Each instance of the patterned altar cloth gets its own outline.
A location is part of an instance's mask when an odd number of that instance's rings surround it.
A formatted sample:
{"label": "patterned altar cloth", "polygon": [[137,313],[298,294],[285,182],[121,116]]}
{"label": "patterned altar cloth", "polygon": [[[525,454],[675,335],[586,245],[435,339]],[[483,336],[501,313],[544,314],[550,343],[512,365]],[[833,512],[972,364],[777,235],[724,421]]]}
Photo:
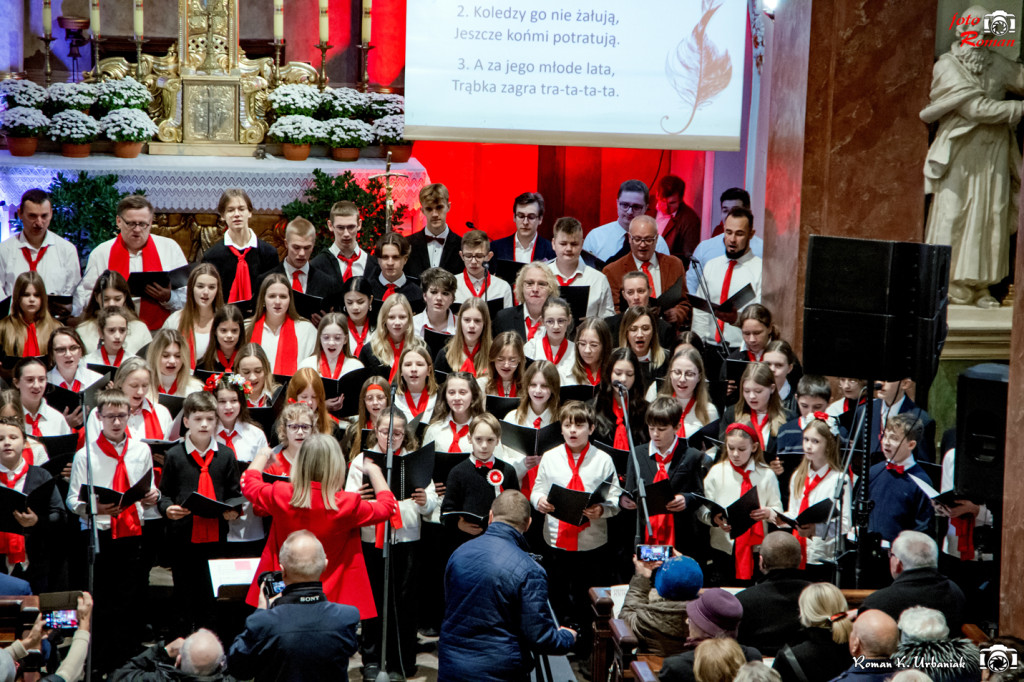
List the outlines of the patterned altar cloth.
{"label": "patterned altar cloth", "polygon": [[[31,157],[13,157],[4,149],[0,154],[0,199],[16,207],[23,192],[34,187],[47,188],[57,173],[85,171],[92,175],[117,174],[117,187],[124,192],[142,189],[160,213],[214,213],[222,191],[227,188],[244,188],[251,197],[256,212],[278,212],[283,205],[302,197],[303,191],[313,185],[312,171],[317,168],[335,176],[351,170],[359,183],[364,186],[370,176],[384,172],[385,161],[380,158],[360,159],[356,162],[344,163],[321,157],[300,162],[269,156],[264,159],[233,157],[218,157],[142,155],[134,159],[122,159],[109,155],[95,155],[82,159],[67,158],[56,154],[37,154]],[[392,163],[392,171],[407,174],[408,178],[393,178],[395,202],[408,207],[412,217],[419,212],[418,191],[430,181],[427,171],[415,158],[407,163]]]}

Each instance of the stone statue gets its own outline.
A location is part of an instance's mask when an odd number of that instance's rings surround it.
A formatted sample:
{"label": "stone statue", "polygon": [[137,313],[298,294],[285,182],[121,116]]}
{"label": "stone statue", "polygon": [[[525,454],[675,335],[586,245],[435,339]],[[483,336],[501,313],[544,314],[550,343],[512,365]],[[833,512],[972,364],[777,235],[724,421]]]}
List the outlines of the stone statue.
{"label": "stone statue", "polygon": [[1014,132],[1024,110],[1024,101],[1004,101],[1005,92],[1024,93],[1024,66],[998,55],[983,44],[997,37],[984,31],[989,10],[975,5],[964,12],[956,28],[957,38],[949,52],[941,55],[934,66],[929,105],[919,114],[925,123],[939,122],[937,134],[928,152],[924,169],[926,193],[934,194],[925,230],[927,243],[952,245],[949,302],[989,308],[1000,305],[988,292],[988,286],[1002,280],[1009,272],[1009,239],[1017,231],[1021,157]]}

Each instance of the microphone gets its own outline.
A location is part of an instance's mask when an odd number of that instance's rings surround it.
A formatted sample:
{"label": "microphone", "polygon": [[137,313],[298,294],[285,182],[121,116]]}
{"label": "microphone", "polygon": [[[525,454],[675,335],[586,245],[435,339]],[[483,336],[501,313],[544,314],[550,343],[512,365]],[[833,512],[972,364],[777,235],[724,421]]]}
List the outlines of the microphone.
{"label": "microphone", "polygon": [[620,381],[613,381],[611,386],[621,392],[627,392],[628,390],[624,383]]}

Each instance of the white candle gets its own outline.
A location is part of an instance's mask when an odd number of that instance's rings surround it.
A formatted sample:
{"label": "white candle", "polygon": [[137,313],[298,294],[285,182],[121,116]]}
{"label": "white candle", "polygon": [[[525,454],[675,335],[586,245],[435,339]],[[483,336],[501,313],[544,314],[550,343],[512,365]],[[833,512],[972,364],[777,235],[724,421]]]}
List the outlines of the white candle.
{"label": "white candle", "polygon": [[135,0],[134,7],[134,13],[133,17],[134,23],[134,32],[136,39],[143,39],[143,30],[144,26],[143,19],[143,0]]}
{"label": "white candle", "polygon": [[43,12],[42,17],[44,34],[46,37],[50,37],[52,30],[52,13],[51,0],[43,0]]}
{"label": "white candle", "polygon": [[95,37],[99,37],[101,33],[100,28],[100,9],[99,0],[91,0],[90,7],[90,26]]}
{"label": "white candle", "polygon": [[371,36],[371,16],[372,0],[363,0],[362,8],[363,8],[362,14],[361,35],[363,43],[369,43]]}
{"label": "white candle", "polygon": [[319,0],[319,39],[322,44],[327,44],[329,35],[328,6],[328,0]]}
{"label": "white candle", "polygon": [[279,42],[283,40],[284,36],[283,23],[283,0],[274,0],[273,11],[273,20],[274,40]]}

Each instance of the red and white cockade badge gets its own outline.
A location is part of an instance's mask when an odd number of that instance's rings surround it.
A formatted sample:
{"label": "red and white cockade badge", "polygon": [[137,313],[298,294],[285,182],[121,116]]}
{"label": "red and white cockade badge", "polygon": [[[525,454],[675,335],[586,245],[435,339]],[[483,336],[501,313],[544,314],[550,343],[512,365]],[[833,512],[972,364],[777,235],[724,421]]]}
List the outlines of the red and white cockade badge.
{"label": "red and white cockade badge", "polygon": [[503,475],[501,471],[496,469],[492,469],[487,475],[488,480],[493,486],[498,487],[502,485],[504,481]]}

